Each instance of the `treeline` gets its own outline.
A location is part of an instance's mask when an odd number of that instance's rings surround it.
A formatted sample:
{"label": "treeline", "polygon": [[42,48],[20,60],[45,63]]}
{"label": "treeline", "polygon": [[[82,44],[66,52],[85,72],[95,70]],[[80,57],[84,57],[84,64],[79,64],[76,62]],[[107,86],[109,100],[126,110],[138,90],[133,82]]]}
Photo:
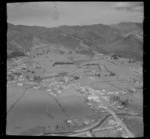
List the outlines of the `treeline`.
{"label": "treeline", "polygon": [[24,53],[20,51],[14,51],[9,54],[7,54],[7,58],[14,58],[24,56],[26,56],[25,53]]}
{"label": "treeline", "polygon": [[75,64],[71,62],[55,62],[53,65],[53,66],[57,65],[70,64]]}

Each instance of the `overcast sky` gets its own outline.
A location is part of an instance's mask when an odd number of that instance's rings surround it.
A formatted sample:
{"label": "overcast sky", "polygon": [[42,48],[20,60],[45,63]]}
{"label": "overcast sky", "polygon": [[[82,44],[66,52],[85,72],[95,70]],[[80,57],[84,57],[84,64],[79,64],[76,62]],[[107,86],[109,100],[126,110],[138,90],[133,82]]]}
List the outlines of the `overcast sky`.
{"label": "overcast sky", "polygon": [[12,23],[18,25],[18,24],[27,25],[33,25],[50,27],[54,27],[62,25],[77,25],[102,24],[110,24],[122,22],[143,22],[143,3],[141,2],[41,2],[31,3],[27,2],[29,3],[11,3],[7,4],[7,22]]}

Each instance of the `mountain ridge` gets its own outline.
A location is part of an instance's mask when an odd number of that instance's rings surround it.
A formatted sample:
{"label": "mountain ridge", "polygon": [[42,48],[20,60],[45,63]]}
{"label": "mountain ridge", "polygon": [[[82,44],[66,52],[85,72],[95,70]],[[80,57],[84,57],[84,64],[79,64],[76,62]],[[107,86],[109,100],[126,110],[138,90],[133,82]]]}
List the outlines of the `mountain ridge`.
{"label": "mountain ridge", "polygon": [[[81,43],[85,45],[89,48],[89,51],[94,51],[92,50],[102,53],[116,53],[116,54],[120,53],[121,56],[125,57],[134,58],[140,60],[142,59],[143,53],[142,49],[143,47],[143,28],[142,30],[143,25],[139,23],[132,23],[128,22],[130,23],[121,23],[113,25],[94,24],[94,25],[72,26],[62,26],[53,28],[49,28],[36,26],[34,26],[14,25],[10,23],[8,23],[7,37],[7,50],[10,51],[15,51],[19,49],[21,51],[25,52],[29,52],[31,49],[33,47],[39,43],[51,44],[58,44],[64,46],[69,49],[71,49],[75,51],[78,47],[82,47]],[[135,56],[131,56],[133,52]],[[140,38],[136,37],[139,36]],[[35,42],[36,39],[36,44]]]}

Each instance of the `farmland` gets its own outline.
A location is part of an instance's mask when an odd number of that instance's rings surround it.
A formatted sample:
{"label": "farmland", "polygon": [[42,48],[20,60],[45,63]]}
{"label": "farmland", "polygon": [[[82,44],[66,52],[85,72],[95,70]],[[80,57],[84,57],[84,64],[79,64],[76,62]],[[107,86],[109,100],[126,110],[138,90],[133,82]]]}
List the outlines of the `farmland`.
{"label": "farmland", "polygon": [[139,137],[143,136],[143,90],[142,67],[142,62],[140,61],[129,62],[128,58],[113,59],[111,55],[99,54],[92,55],[76,53],[77,52],[70,53],[64,50],[64,51],[54,47],[47,47],[47,44],[43,52],[43,46],[32,50],[29,55],[7,61],[7,130],[7,134],[20,135],[30,135],[61,136],[74,136],[115,137]]}

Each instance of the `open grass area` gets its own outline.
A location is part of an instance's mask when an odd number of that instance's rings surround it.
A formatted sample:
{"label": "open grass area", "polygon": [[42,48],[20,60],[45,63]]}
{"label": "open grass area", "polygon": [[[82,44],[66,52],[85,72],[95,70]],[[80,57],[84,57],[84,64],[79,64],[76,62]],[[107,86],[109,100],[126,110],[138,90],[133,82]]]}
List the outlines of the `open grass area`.
{"label": "open grass area", "polygon": [[[99,120],[105,117],[106,113],[109,113],[110,109],[115,112],[125,112],[118,108],[117,104],[126,106],[129,111],[134,111],[141,114],[142,110],[143,97],[142,90],[135,88],[139,85],[135,82],[142,82],[141,75],[131,70],[126,66],[121,65],[117,62],[113,63],[107,58],[97,59],[79,54],[72,53],[68,54],[49,52],[40,55],[34,54],[35,56],[23,58],[21,62],[17,62],[14,65],[11,63],[9,68],[10,72],[9,75],[16,73],[17,76],[13,84],[10,82],[7,89],[7,134],[20,134],[25,135],[32,134],[36,135],[42,133],[47,132],[51,133],[55,131],[60,132],[71,132],[87,126],[84,123],[85,118]],[[99,96],[104,101],[100,102],[94,102],[88,101],[92,104],[87,104],[87,99],[89,95],[94,94]],[[95,136],[118,136],[117,133],[111,130],[109,131],[104,131],[95,133]],[[135,122],[131,120],[131,126],[128,119],[125,123],[129,129],[136,126]],[[138,127],[134,130],[130,130],[134,132],[138,128],[136,135],[141,137],[141,131],[140,133],[141,126]],[[66,120],[74,120],[73,125],[66,124]],[[99,108],[99,103],[103,104],[106,110]],[[124,95],[121,91],[127,91]],[[17,85],[17,83],[23,84],[22,86]],[[98,91],[96,92],[89,89],[91,89]],[[14,72],[10,70],[14,68]],[[109,105],[109,109],[107,109],[107,105]],[[137,91],[132,91],[133,88]],[[119,103],[114,104],[115,101]]]}

